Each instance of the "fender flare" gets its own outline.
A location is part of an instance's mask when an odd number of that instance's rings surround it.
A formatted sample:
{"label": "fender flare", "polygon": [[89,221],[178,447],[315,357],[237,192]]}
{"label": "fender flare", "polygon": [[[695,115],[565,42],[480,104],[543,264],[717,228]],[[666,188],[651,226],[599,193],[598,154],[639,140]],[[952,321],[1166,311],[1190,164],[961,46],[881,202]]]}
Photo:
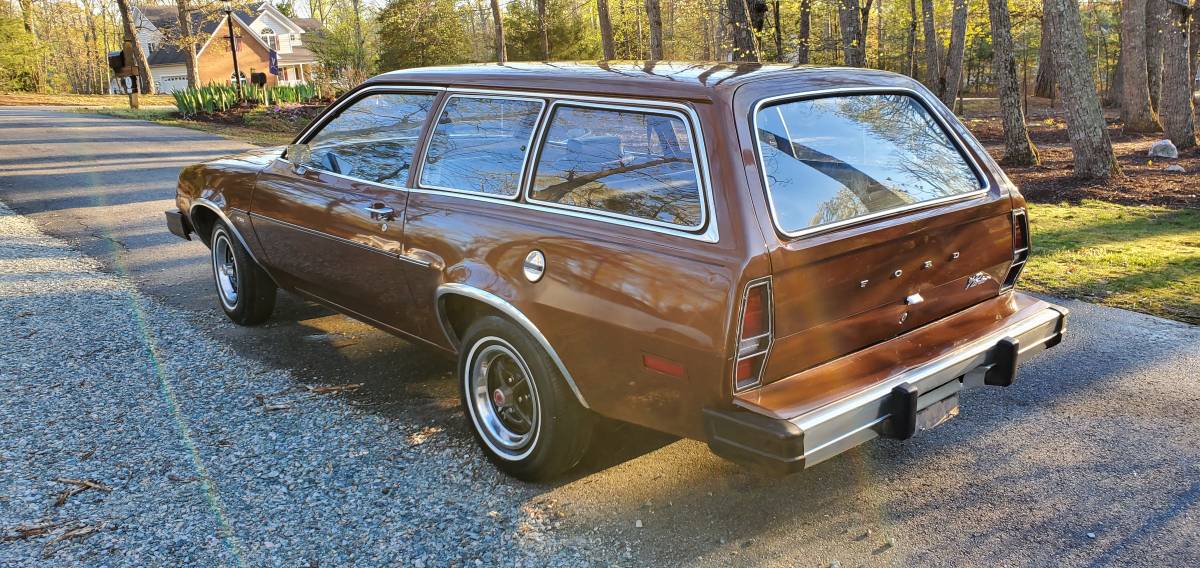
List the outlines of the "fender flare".
{"label": "fender flare", "polygon": [[195,211],[199,208],[204,208],[215,214],[227,226],[250,256],[253,261],[263,268],[263,264],[255,256],[253,251],[246,240],[235,225],[216,203],[204,198],[193,198],[188,214],[190,223],[194,216]]}
{"label": "fender flare", "polygon": [[478,301],[496,309],[511,319],[532,336],[547,353],[567,382],[580,404],[585,408],[590,408],[569,371],[548,340],[529,318],[509,302],[494,294],[469,285],[458,283],[444,283],[437,287],[436,296],[438,319],[447,338],[453,346],[456,342],[443,314],[443,297],[449,295],[458,295]]}

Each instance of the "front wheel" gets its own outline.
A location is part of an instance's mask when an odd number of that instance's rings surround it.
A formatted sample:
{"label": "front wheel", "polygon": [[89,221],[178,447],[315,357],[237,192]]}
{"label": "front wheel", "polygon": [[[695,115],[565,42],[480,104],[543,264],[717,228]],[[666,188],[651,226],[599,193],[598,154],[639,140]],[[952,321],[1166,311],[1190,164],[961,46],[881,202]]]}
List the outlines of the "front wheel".
{"label": "front wheel", "polygon": [[529,334],[509,320],[496,316],[487,316],[473,323],[464,335],[459,365],[464,410],[479,444],[497,466],[514,477],[531,481],[552,478],[574,467],[586,452],[592,433],[592,416],[578,401],[566,381],[545,352]]}
{"label": "front wheel", "polygon": [[220,305],[230,319],[240,325],[255,325],[266,321],[272,313],[275,303],[277,290],[274,283],[262,268],[258,266],[229,228],[223,221],[216,221],[209,240],[213,272]]}

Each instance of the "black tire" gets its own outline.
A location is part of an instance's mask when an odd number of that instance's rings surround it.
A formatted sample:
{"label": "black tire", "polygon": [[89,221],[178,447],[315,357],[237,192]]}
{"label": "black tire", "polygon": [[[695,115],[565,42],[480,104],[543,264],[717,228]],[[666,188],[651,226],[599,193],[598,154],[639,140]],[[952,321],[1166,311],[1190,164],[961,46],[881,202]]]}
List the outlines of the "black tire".
{"label": "black tire", "polygon": [[[219,304],[230,320],[240,325],[249,326],[260,324],[267,320],[273,311],[276,299],[277,287],[264,270],[254,261],[238,239],[223,221],[217,219],[208,240],[213,273]],[[232,272],[227,271],[232,265]]]}
{"label": "black tire", "polygon": [[[509,320],[498,316],[486,316],[474,322],[463,336],[458,368],[463,409],[476,440],[492,462],[509,475],[527,481],[538,481],[553,478],[573,468],[587,451],[593,432],[593,416],[580,403],[555,364],[537,342],[523,329]],[[519,442],[520,436],[507,436],[521,431],[521,418],[527,413],[533,418],[527,442]],[[505,385],[505,379],[519,372],[527,373],[524,389],[519,377],[515,385]],[[533,397],[522,406],[521,396]]]}

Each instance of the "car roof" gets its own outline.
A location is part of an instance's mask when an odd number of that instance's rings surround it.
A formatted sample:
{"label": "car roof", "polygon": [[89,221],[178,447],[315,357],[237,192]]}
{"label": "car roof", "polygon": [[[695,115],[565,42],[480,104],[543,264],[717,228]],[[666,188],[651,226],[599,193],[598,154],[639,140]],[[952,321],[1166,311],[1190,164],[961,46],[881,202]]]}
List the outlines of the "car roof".
{"label": "car roof", "polygon": [[[415,84],[487,89],[526,90],[597,95],[702,100],[712,100],[720,92],[733,90],[745,83],[768,78],[800,74],[813,70],[827,70],[835,68],[798,65],[739,62],[674,62],[603,61],[599,62],[522,62],[473,64],[405,69],[381,74],[369,80],[368,84]],[[846,68],[837,70],[851,73],[861,73],[867,70]]]}

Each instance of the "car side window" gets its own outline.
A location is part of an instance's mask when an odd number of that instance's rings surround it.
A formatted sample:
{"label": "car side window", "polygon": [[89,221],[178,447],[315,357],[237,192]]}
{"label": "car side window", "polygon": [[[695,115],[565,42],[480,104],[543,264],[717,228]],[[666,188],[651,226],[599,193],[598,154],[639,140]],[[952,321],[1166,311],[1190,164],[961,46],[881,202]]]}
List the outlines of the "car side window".
{"label": "car side window", "polygon": [[367,181],[395,186],[405,186],[422,126],[432,108],[436,95],[423,93],[389,93],[369,95],[353,103],[320,129],[307,143],[309,152],[301,161],[305,166]]}
{"label": "car side window", "polygon": [[521,176],[532,135],[544,103],[539,100],[490,97],[454,96],[448,99],[433,132],[422,169],[420,180],[422,186],[510,197],[518,194]]}
{"label": "car side window", "polygon": [[686,122],[679,115],[647,111],[561,105],[555,108],[536,165],[531,196],[533,200],[610,213],[664,224],[693,228],[703,225],[703,202],[699,174],[695,164],[692,143]]}

